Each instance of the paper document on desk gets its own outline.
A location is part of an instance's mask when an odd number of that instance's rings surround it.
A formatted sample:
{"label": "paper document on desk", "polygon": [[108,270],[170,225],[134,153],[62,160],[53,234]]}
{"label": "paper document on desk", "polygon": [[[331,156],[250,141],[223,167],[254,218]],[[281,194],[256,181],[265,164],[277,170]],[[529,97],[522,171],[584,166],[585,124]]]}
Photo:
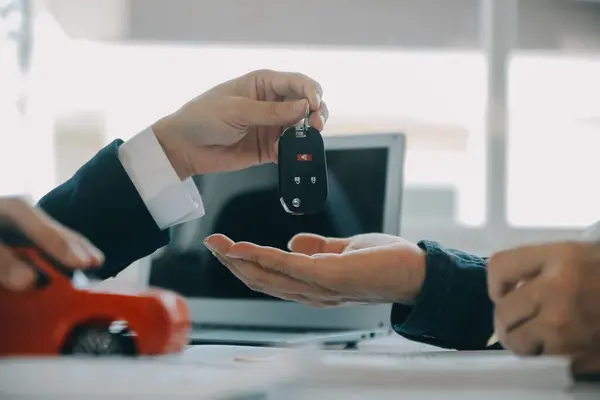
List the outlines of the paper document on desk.
{"label": "paper document on desk", "polygon": [[48,358],[17,358],[0,360],[0,399],[31,397],[50,399],[78,398],[93,399],[140,398],[160,398],[221,399],[238,398],[257,393],[262,394],[271,387],[286,379],[294,370],[274,359],[268,364],[256,365],[252,368],[233,368],[229,366],[195,363],[177,362],[173,359],[147,358],[50,357]]}
{"label": "paper document on desk", "polygon": [[376,355],[357,352],[347,352],[321,353],[317,361],[304,357],[305,368],[304,379],[308,382],[321,382],[325,384],[348,384],[364,386],[392,385],[402,387],[413,387],[480,388],[485,387],[534,389],[565,390],[573,384],[570,372],[570,364],[567,359],[556,357],[535,357],[521,358],[506,352],[482,351],[480,352],[428,352],[424,353]]}
{"label": "paper document on desk", "polygon": [[563,390],[572,385],[569,362],[566,358],[548,357],[537,357],[521,358],[504,351],[419,351],[415,347],[404,353],[391,352],[386,354],[380,348],[375,352],[364,351],[303,349],[299,350],[256,347],[232,346],[193,346],[174,362],[194,364],[205,363],[231,368],[254,368],[277,359],[289,359],[288,364],[292,365],[300,375],[300,380],[306,384],[316,383],[373,385],[390,385],[402,387],[462,387],[466,388],[507,387],[526,389],[540,389]]}

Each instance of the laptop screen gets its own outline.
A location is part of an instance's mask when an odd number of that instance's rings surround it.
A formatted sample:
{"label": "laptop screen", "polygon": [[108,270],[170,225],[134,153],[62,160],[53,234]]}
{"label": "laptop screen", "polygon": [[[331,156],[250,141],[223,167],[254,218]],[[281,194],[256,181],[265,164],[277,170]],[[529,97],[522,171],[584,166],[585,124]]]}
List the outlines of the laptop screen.
{"label": "laptop screen", "polygon": [[[326,151],[329,186],[329,194],[324,209],[316,215],[291,216],[283,210],[279,200],[277,186],[277,166],[273,164],[258,166],[239,171],[218,174],[214,179],[215,183],[210,189],[200,184],[200,191],[206,199],[210,196],[219,198],[219,207],[205,204],[207,214],[201,219],[191,223],[204,224],[201,237],[195,238],[193,247],[184,252],[166,252],[153,262],[150,280],[151,285],[170,289],[178,292],[189,298],[238,299],[274,299],[269,296],[250,290],[224,267],[204,246],[202,242],[205,237],[213,233],[223,233],[235,241],[247,241],[286,250],[288,241],[297,233],[306,232],[333,237],[346,237],[358,234],[383,231],[384,207],[387,173],[388,147],[374,148],[331,149]],[[243,190],[230,190],[243,182]],[[214,190],[226,192],[234,194],[220,196]]]}

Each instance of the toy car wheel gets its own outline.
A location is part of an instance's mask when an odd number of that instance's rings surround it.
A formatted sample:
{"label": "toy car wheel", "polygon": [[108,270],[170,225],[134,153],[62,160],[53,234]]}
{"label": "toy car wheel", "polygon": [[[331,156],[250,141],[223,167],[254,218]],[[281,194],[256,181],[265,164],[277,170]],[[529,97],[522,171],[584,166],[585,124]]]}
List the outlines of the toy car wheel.
{"label": "toy car wheel", "polygon": [[116,333],[110,332],[108,328],[90,327],[78,329],[66,349],[66,354],[83,355],[108,356],[113,355],[135,355],[134,345],[131,337],[123,333]]}

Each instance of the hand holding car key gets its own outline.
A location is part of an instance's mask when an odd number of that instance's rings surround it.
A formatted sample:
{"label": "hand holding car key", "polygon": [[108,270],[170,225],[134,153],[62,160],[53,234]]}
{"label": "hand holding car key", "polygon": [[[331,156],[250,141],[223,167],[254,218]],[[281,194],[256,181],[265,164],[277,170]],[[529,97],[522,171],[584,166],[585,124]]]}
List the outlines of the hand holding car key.
{"label": "hand holding car key", "polygon": [[279,191],[280,201],[284,209],[288,213],[297,215],[318,213],[322,208],[328,196],[328,190],[327,169],[323,138],[318,130],[308,125],[310,111],[308,106],[304,120],[295,125],[284,130],[279,140],[278,162],[279,170]]}

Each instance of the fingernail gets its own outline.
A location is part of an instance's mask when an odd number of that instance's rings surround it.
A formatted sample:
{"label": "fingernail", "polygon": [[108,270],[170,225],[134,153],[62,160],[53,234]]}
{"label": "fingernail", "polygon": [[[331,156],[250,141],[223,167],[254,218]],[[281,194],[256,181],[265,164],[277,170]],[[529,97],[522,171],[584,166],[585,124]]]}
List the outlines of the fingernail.
{"label": "fingernail", "polygon": [[96,250],[96,252],[95,257],[98,264],[102,264],[104,262],[105,258],[104,253],[99,250]]}
{"label": "fingernail", "polygon": [[316,94],[317,103],[317,107],[320,108],[321,104],[321,94],[319,93]]}
{"label": "fingernail", "polygon": [[28,267],[24,265],[18,265],[20,266],[15,266],[10,270],[9,277],[9,281],[12,286],[16,288],[22,288],[27,286],[35,277],[34,272]]}
{"label": "fingernail", "polygon": [[321,113],[319,114],[323,125],[324,128],[325,126],[326,120],[324,115]]}
{"label": "fingernail", "polygon": [[208,239],[205,239],[203,242],[206,248],[214,254],[214,250],[212,246],[209,244]]}
{"label": "fingernail", "polygon": [[292,248],[292,240],[288,241],[287,245],[286,245],[289,250],[293,249]]}

